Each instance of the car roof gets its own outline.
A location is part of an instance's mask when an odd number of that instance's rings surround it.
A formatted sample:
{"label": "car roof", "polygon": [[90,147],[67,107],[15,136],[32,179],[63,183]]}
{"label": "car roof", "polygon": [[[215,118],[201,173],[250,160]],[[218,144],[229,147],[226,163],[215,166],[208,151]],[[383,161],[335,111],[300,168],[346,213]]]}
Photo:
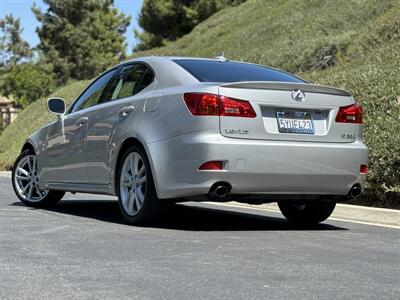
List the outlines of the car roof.
{"label": "car roof", "polygon": [[217,61],[221,61],[221,58],[226,60],[226,61],[238,63],[251,64],[256,64],[254,63],[247,62],[241,61],[231,60],[227,58],[219,57],[210,58],[200,57],[179,56],[146,56],[142,57],[139,57],[130,59],[123,62],[121,64],[138,61],[144,61],[149,60],[156,61],[154,60],[163,61],[184,60],[198,60]]}
{"label": "car roof", "polygon": [[232,62],[236,63],[247,64],[256,65],[269,68],[270,69],[286,73],[292,75],[294,74],[292,74],[280,69],[269,66],[256,63],[247,62],[243,61],[231,60],[222,56],[219,56],[212,58],[196,57],[182,56],[145,56],[143,57],[139,57],[127,60],[117,65],[124,64],[131,62],[140,61],[144,62],[149,61],[168,62],[172,62],[175,60],[200,60],[207,61]]}

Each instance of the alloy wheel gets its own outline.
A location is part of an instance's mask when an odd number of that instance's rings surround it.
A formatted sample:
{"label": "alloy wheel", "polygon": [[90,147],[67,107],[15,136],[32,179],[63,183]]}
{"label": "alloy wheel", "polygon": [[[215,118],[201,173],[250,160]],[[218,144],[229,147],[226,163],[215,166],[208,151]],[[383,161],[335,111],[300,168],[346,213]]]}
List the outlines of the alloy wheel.
{"label": "alloy wheel", "polygon": [[44,199],[47,195],[49,191],[40,189],[38,182],[39,182],[36,155],[27,155],[20,160],[17,165],[15,170],[14,181],[17,191],[21,197],[25,200],[29,202],[38,202]]}
{"label": "alloy wheel", "polygon": [[142,207],[145,200],[146,190],[146,168],[143,159],[139,153],[135,152],[132,152],[126,156],[123,164],[120,177],[120,195],[122,204],[125,211],[128,215],[133,216],[139,213],[139,212]]}

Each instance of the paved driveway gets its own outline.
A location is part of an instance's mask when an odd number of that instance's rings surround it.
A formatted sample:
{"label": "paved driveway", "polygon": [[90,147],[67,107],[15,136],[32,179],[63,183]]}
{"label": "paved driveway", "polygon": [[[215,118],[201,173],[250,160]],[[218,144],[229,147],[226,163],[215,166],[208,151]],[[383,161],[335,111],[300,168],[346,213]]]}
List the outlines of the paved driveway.
{"label": "paved driveway", "polygon": [[70,195],[51,210],[32,209],[21,205],[13,194],[8,178],[0,177],[0,288],[1,298],[62,299],[102,298],[149,299],[357,299],[400,299],[400,230],[396,229],[329,220],[322,225],[308,228],[301,228],[288,224],[279,213],[205,204],[177,205],[158,225],[151,227],[136,227],[123,224],[115,198],[92,195]]}

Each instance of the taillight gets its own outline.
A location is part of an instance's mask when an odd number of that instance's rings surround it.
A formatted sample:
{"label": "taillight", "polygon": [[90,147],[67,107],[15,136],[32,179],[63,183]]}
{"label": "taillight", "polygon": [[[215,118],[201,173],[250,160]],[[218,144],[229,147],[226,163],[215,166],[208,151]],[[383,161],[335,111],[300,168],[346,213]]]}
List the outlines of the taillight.
{"label": "taillight", "polygon": [[362,119],[363,111],[361,106],[357,103],[349,106],[341,107],[340,107],[336,117],[336,122],[343,123],[347,123],[362,124]]}
{"label": "taillight", "polygon": [[183,98],[189,110],[193,115],[210,116],[231,116],[249,118],[255,118],[256,114],[252,106],[248,101],[231,98],[225,96],[221,96],[213,94],[201,93],[185,93]]}
{"label": "taillight", "polygon": [[250,118],[255,118],[256,114],[250,103],[248,101],[235,99],[226,97],[224,96],[220,96],[220,115],[223,116],[232,116]]}
{"label": "taillight", "polygon": [[221,161],[210,161],[203,164],[199,167],[199,170],[222,170],[223,168],[223,162]]}
{"label": "taillight", "polygon": [[360,174],[364,175],[368,173],[368,166],[363,164],[360,166]]}
{"label": "taillight", "polygon": [[189,110],[193,115],[214,116],[219,116],[219,99],[218,95],[201,93],[184,93],[184,100]]}

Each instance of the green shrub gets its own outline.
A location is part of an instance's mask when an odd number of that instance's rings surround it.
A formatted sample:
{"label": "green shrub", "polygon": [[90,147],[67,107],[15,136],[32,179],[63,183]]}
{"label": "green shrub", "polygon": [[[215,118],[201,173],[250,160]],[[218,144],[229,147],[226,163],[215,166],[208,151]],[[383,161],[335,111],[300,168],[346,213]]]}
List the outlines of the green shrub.
{"label": "green shrub", "polygon": [[356,62],[346,64],[326,70],[302,75],[317,83],[336,86],[351,91],[357,101],[362,104],[364,111],[364,138],[369,150],[369,166],[370,170],[366,178],[367,194],[382,202],[386,201],[385,195],[389,196],[394,193],[400,193],[400,86],[399,82],[400,58],[400,40],[385,45]]}
{"label": "green shrub", "polygon": [[47,65],[42,66],[37,64],[28,63],[24,64],[13,66],[9,72],[2,78],[2,83],[0,89],[5,96],[12,96],[16,103],[22,106],[23,108],[27,106],[31,103],[48,94],[53,91],[56,86],[54,76],[51,67]]}

